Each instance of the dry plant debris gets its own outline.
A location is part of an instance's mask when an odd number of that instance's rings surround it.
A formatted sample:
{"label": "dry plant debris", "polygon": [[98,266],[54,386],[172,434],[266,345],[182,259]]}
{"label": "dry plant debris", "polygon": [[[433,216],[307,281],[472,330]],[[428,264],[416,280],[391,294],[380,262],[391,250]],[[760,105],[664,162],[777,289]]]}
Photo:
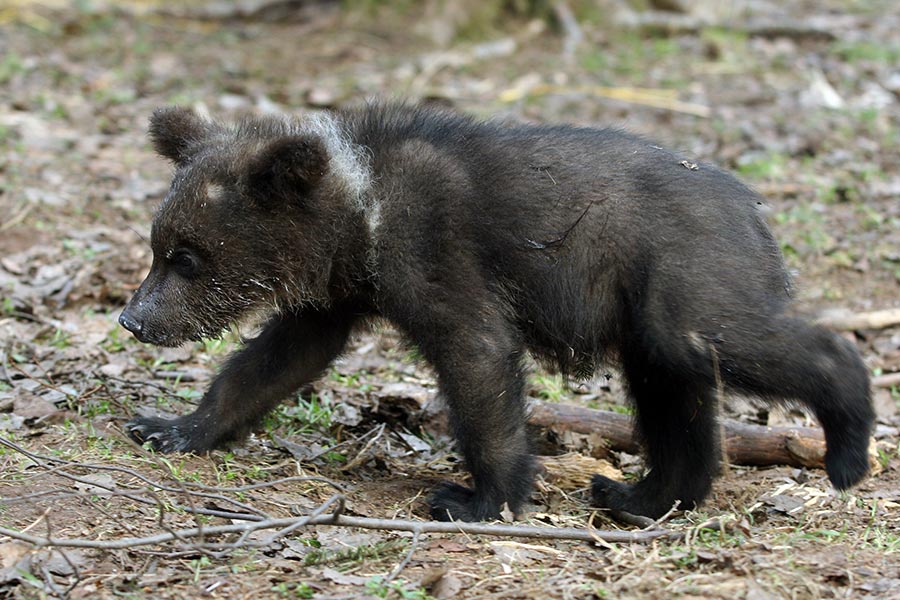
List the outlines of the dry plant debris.
{"label": "dry plant debris", "polygon": [[[0,6],[0,431],[0,447],[0,597],[7,598],[611,598],[890,598],[900,596],[900,328],[896,321],[900,288],[900,17],[891,0],[755,3],[723,16],[708,2],[679,3],[684,14],[650,12],[635,18],[593,2],[558,2],[544,13],[491,13],[491,2],[445,3],[456,16],[440,12],[430,0],[417,8],[368,3],[197,2],[177,13],[166,2],[136,0],[80,3],[16,0]],[[622,126],[679,147],[694,162],[715,162],[736,172],[767,195],[769,216],[797,282],[799,304],[811,316],[821,316],[859,346],[872,373],[879,420],[874,449],[880,471],[849,494],[835,494],[819,469],[799,466],[730,467],[701,512],[672,512],[663,523],[624,526],[586,504],[586,474],[610,465],[628,478],[641,472],[641,460],[626,449],[611,449],[594,433],[541,428],[534,439],[546,469],[526,521],[451,532],[425,531],[423,500],[439,480],[457,477],[458,463],[446,434],[432,375],[387,328],[362,337],[322,380],[285,404],[246,444],[204,456],[156,456],[126,441],[120,426],[136,410],[187,413],[235,341],[230,339],[165,350],[140,346],[114,323],[117,312],[149,266],[148,224],[165,190],[170,167],[152,155],[144,135],[147,116],[160,104],[188,104],[230,119],[246,112],[303,111],[395,94],[454,106],[477,115]],[[566,382],[536,370],[529,384],[535,399],[629,414],[616,373],[587,382]],[[723,409],[723,417],[749,426],[812,427],[807,417],[734,398]],[[625,538],[557,539],[567,530],[620,532]],[[549,538],[495,537],[509,529],[557,532]],[[404,531],[324,525],[336,522],[403,525]],[[46,546],[46,538],[89,541],[86,547]]]}

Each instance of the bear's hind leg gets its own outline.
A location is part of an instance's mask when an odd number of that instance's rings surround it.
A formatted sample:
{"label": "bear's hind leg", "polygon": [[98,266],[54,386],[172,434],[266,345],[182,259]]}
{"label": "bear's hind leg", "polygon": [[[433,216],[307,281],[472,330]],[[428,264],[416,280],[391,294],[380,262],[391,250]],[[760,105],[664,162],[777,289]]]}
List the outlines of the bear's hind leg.
{"label": "bear's hind leg", "polygon": [[716,418],[716,396],[705,375],[691,377],[688,370],[675,372],[671,367],[652,363],[642,354],[634,352],[624,357],[624,371],[636,410],[636,430],[644,447],[647,465],[650,469],[644,478],[633,484],[618,482],[599,475],[594,477],[592,485],[592,501],[596,506],[654,518],[662,516],[678,502],[679,509],[692,509],[701,503],[709,493],[713,479],[718,474],[720,449]]}
{"label": "bear's hind leg", "polygon": [[875,420],[875,415],[870,394],[868,373],[854,345],[827,330],[788,316],[781,316],[766,324],[741,328],[742,335],[725,336],[717,345],[721,359],[721,372],[727,386],[772,400],[795,399],[811,409],[823,427],[827,446],[825,461],[828,477],[837,489],[845,489],[859,482],[869,470],[868,447]]}

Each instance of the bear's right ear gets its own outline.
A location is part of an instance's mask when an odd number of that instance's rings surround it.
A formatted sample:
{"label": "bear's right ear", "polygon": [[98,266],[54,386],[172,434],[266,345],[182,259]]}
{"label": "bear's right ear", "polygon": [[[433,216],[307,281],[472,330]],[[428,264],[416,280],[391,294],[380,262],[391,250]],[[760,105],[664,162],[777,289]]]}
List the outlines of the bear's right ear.
{"label": "bear's right ear", "polygon": [[199,116],[192,109],[174,106],[156,109],[150,117],[149,130],[149,135],[154,148],[159,154],[171,160],[179,166],[189,161],[203,143],[208,139],[215,129],[213,124]]}
{"label": "bear's right ear", "polygon": [[244,181],[248,195],[262,206],[275,207],[280,202],[289,201],[302,202],[303,196],[311,191],[318,183],[328,169],[327,153],[321,140],[315,137],[300,135],[291,135],[271,141],[264,147],[248,162]]}

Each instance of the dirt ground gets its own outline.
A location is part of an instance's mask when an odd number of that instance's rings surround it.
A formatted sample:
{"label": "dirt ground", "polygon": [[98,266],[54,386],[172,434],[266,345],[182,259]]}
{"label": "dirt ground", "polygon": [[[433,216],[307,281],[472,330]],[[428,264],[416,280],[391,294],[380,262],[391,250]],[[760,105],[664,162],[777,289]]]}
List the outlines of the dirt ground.
{"label": "dirt ground", "polygon": [[[0,9],[0,527],[34,536],[89,541],[84,547],[38,548],[0,536],[0,598],[747,598],[898,598],[900,588],[900,385],[877,387],[876,473],[850,492],[836,493],[818,468],[730,466],[700,511],[673,514],[663,525],[685,537],[646,543],[597,543],[452,534],[411,533],[308,525],[269,541],[275,530],[215,534],[137,546],[127,540],[198,527],[211,528],[309,514],[335,493],[318,475],[344,486],[346,516],[426,519],[425,498],[437,481],[464,477],[433,406],[434,376],[388,328],[363,336],[324,379],[285,404],[244,444],[206,456],[156,455],[126,440],[121,427],[137,411],[183,414],[194,406],[234,338],[166,350],[139,344],[115,323],[118,314],[149,268],[149,219],[167,189],[170,166],[151,152],[145,134],[148,115],[156,107],[177,102],[230,120],[248,112],[301,112],[356,103],[371,97],[401,97],[447,105],[479,116],[624,127],[734,171],[769,198],[771,222],[796,280],[799,309],[812,316],[835,310],[861,312],[900,306],[900,13],[892,1],[758,2],[698,2],[688,14],[663,13],[655,24],[639,24],[614,2],[569,2],[576,29],[563,10],[460,13],[438,3],[306,3],[300,10],[284,2],[33,2],[5,0]],[[587,507],[584,478],[547,476],[536,492],[524,525],[630,530]],[[532,397],[628,412],[617,373],[573,386],[536,370],[529,383]],[[900,371],[900,326],[844,333],[858,345],[874,378]],[[812,424],[805,416],[734,398],[723,411],[728,418],[763,424]],[[601,454],[601,439],[558,432],[544,437],[543,452]],[[609,459],[628,476],[640,473],[639,457],[613,451]]]}

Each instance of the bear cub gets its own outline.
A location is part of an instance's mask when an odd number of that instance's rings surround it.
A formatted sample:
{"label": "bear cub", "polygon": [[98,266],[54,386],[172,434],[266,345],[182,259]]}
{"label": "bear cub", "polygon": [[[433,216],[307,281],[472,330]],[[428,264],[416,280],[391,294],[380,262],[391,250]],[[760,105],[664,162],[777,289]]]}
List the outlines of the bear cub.
{"label": "bear cub", "polygon": [[720,442],[716,421],[717,385],[773,401],[796,401],[810,409],[825,429],[827,475],[838,490],[857,484],[868,471],[867,447],[874,420],[867,372],[852,343],[789,314],[790,288],[779,248],[761,214],[762,199],[732,176],[711,165],[693,163],[638,136],[611,129],[482,122],[455,113],[402,105],[371,105],[360,109],[298,118],[256,118],[232,126],[211,122],[184,108],[157,109],[149,124],[155,150],[175,164],[174,182],[152,221],[152,269],[118,320],[141,341],[167,346],[219,335],[228,325],[260,312],[268,318],[260,333],[227,360],[194,413],[172,420],[140,417],[127,424],[131,435],[163,452],[204,452],[247,435],[273,407],[319,375],[342,352],[352,332],[375,318],[388,320],[417,347],[436,372],[458,446],[472,479],[469,487],[447,482],[430,498],[433,518],[471,521],[498,518],[504,504],[518,514],[530,495],[535,467],[526,440],[525,352],[566,374],[586,378],[605,360],[622,366],[649,470],[641,480],[627,484],[596,475],[591,487],[594,505],[658,518],[675,504],[692,509],[706,497],[719,470]]}

